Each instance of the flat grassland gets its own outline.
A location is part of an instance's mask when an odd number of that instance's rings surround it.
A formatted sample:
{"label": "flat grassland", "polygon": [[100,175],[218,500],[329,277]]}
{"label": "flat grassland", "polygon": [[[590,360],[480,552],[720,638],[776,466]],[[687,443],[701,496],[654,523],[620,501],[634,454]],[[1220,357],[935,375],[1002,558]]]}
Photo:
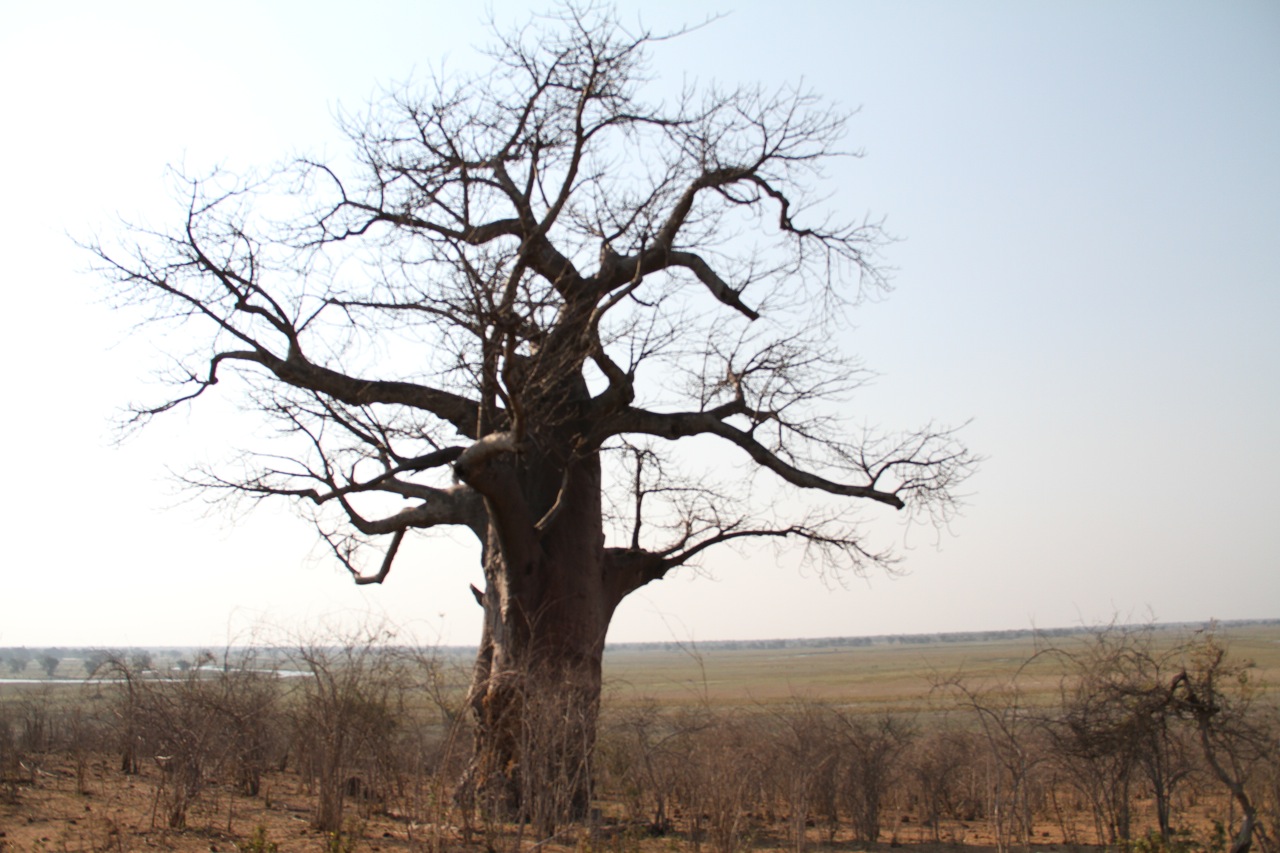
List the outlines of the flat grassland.
{"label": "flat grassland", "polygon": [[[210,786],[193,806],[185,830],[168,830],[156,814],[166,782],[163,771],[146,757],[139,775],[123,776],[116,752],[27,754],[0,778],[0,853],[158,849],[186,851],[400,850],[577,851],[581,853],[660,853],[714,846],[678,829],[658,839],[624,827],[576,827],[553,839],[538,841],[514,828],[466,837],[453,818],[426,819],[423,814],[444,815],[448,807],[422,808],[416,816],[391,808],[352,807],[348,834],[327,834],[309,828],[316,798],[294,768],[265,774],[261,795],[248,798],[224,783]],[[611,647],[605,658],[604,718],[646,706],[674,712],[689,709],[747,713],[809,703],[838,707],[853,714],[923,713],[955,706],[955,694],[943,686],[958,679],[998,694],[1016,675],[1020,699],[1029,704],[1054,702],[1063,684],[1060,652],[1083,651],[1093,636],[1087,632],[1017,633],[857,640],[755,642]],[[0,679],[0,713],[8,711],[10,750],[19,729],[53,710],[106,708],[109,687],[84,682],[79,659],[67,658],[57,668],[63,678]],[[905,807],[887,818],[898,828],[884,830],[880,845],[905,843],[920,853],[948,850],[995,850],[994,839],[981,820],[955,823],[945,844]],[[1280,622],[1226,625],[1217,632],[1229,642],[1232,659],[1247,661],[1252,684],[1280,686]],[[799,849],[779,813],[778,823],[744,837],[743,850]],[[1083,847],[1064,836],[1063,825],[1037,827],[1035,847],[1045,850]],[[869,848],[814,828],[805,847],[844,852]],[[1176,626],[1152,629],[1153,650],[1173,648],[1196,629]],[[1203,802],[1187,822],[1212,823]],[[620,804],[600,803],[603,816],[622,814]],[[62,726],[75,725],[78,715],[64,716]],[[1269,702],[1277,701],[1274,687],[1263,694]]]}
{"label": "flat grassland", "polygon": [[[997,632],[985,635],[943,635],[935,637],[885,637],[856,643],[846,640],[761,643],[721,643],[612,648],[605,658],[606,704],[625,704],[645,698],[665,707],[704,703],[713,706],[765,705],[797,699],[854,704],[869,711],[918,709],[939,683],[960,676],[973,683],[1001,684],[1017,675],[1023,691],[1056,693],[1061,683],[1058,663],[1048,650],[1081,651],[1093,635],[1093,631]],[[1229,642],[1232,657],[1251,662],[1256,681],[1280,687],[1280,622],[1228,625],[1217,632]],[[1170,625],[1153,629],[1153,647],[1158,651],[1169,649],[1198,628]]]}

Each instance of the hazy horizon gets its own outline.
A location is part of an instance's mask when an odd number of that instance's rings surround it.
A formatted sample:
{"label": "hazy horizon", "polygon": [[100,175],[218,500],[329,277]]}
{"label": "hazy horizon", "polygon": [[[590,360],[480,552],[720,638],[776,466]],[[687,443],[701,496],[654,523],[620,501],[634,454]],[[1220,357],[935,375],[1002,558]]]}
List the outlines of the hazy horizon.
{"label": "hazy horizon", "polygon": [[[795,644],[796,648],[829,645],[844,645],[852,641],[863,641],[892,643],[904,639],[927,639],[946,643],[959,640],[980,642],[1041,636],[1056,637],[1088,634],[1110,629],[1152,629],[1156,631],[1199,630],[1211,627],[1228,634],[1232,629],[1280,625],[1280,616],[1267,618],[1224,620],[1213,619],[1170,622],[1108,622],[1089,625],[1037,626],[1022,628],[989,628],[959,631],[791,637],[709,638],[693,641],[678,638],[606,642],[606,649],[617,650],[652,646],[666,649],[679,648],[697,649],[742,645],[766,647],[776,644]],[[0,646],[0,655],[17,651],[228,651],[238,649],[256,649],[279,650],[328,639],[339,645],[352,635],[303,634],[292,637],[291,641],[278,638],[246,643],[231,642],[222,645],[165,643],[151,645],[115,646],[108,644],[53,644]],[[476,652],[479,645],[462,643],[430,647],[449,652]],[[378,641],[390,648],[413,646],[413,642],[398,642],[399,637],[393,634]],[[7,670],[0,666],[0,679],[8,679]]]}

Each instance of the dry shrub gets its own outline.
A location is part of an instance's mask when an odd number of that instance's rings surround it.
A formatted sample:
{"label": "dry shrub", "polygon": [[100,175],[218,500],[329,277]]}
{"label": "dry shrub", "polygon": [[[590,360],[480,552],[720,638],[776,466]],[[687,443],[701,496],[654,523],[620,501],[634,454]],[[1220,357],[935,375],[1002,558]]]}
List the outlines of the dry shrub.
{"label": "dry shrub", "polygon": [[210,697],[221,720],[227,742],[229,769],[235,786],[246,796],[256,796],[260,793],[263,773],[270,767],[278,764],[285,749],[281,732],[282,727],[278,707],[282,694],[282,687],[274,673],[258,671],[250,665],[242,665],[239,670],[224,669],[218,678],[218,691]]}
{"label": "dry shrub", "polygon": [[1028,844],[1031,840],[1035,816],[1047,801],[1048,786],[1044,777],[1045,765],[1051,753],[1046,743],[1042,717],[1027,702],[1016,676],[1004,683],[976,685],[959,676],[936,683],[936,687],[952,693],[959,709],[969,715],[980,735],[982,747],[980,753],[981,771],[985,777],[986,796],[982,811],[989,819],[998,852],[1003,853],[1014,843]]}
{"label": "dry shrub", "polygon": [[8,706],[0,705],[0,796],[7,802],[16,802],[18,798],[18,788],[21,763],[21,756],[16,735],[15,713]]}
{"label": "dry shrub", "polygon": [[72,762],[76,783],[76,793],[83,795],[90,793],[88,784],[90,760],[102,747],[104,740],[102,735],[103,729],[99,720],[95,719],[90,708],[76,705],[63,712],[63,727],[62,750]]}
{"label": "dry shrub", "polygon": [[801,851],[806,846],[808,825],[818,816],[824,821],[828,841],[833,841],[839,826],[840,785],[844,759],[841,749],[845,721],[838,711],[812,700],[796,699],[784,709],[772,715],[772,735],[767,742],[772,748],[770,781],[775,788],[774,797],[788,809],[788,825],[794,850]]}
{"label": "dry shrub", "polygon": [[828,842],[834,841],[845,817],[858,839],[870,841],[878,837],[881,813],[900,788],[902,756],[909,747],[914,729],[903,720],[889,715],[869,716],[798,698],[780,709],[725,711],[702,707],[665,713],[652,704],[633,707],[610,719],[602,744],[602,765],[610,794],[624,801],[633,820],[646,820],[654,834],[668,831],[670,819],[679,818],[696,849],[706,842],[718,853],[738,849],[751,840],[753,815],[765,823],[774,823],[782,807],[792,847],[801,851],[808,843],[808,828],[821,822]]}
{"label": "dry shrub", "polygon": [[690,717],[672,715],[650,700],[602,719],[602,732],[598,743],[596,768],[599,774],[601,787],[622,802],[632,823],[644,824],[651,835],[664,835],[672,829],[672,811],[686,762],[685,749],[691,733],[687,727]]}
{"label": "dry shrub", "polygon": [[1228,849],[1232,853],[1248,853],[1256,839],[1266,845],[1268,837],[1256,797],[1257,783],[1276,765],[1274,716],[1275,706],[1265,702],[1266,687],[1252,674],[1253,663],[1230,656],[1227,643],[1210,631],[1183,644],[1178,650],[1183,666],[1168,689],[1169,707],[1177,720],[1193,728],[1208,775],[1217,781],[1230,796],[1230,808],[1223,822],[1234,837]]}
{"label": "dry shrub", "polygon": [[943,820],[974,821],[983,815],[983,791],[977,781],[980,776],[976,762],[979,748],[972,733],[959,728],[946,721],[939,721],[936,726],[921,733],[904,759],[905,769],[910,778],[910,786],[921,812],[921,822],[929,829],[935,842],[943,841],[941,830]]}
{"label": "dry shrub", "polygon": [[[1257,832],[1261,837],[1263,849],[1271,851],[1280,850],[1280,759],[1263,763],[1253,782],[1254,798],[1261,818]],[[1267,711],[1265,720],[1260,723],[1260,728],[1266,732],[1265,750],[1273,759],[1280,756],[1280,709],[1272,708]]]}
{"label": "dry shrub", "polygon": [[313,822],[316,828],[330,833],[343,830],[343,813],[347,798],[354,798],[366,813],[384,807],[386,792],[391,788],[399,761],[396,750],[397,734],[404,720],[406,694],[412,684],[402,657],[388,651],[389,633],[378,631],[349,636],[330,646],[313,640],[296,651],[297,666],[307,673],[289,710],[302,775],[319,796]]}
{"label": "dry shrub", "polygon": [[221,727],[222,720],[214,701],[215,689],[194,674],[174,682],[140,681],[136,710],[150,754],[161,772],[157,798],[164,806],[169,828],[185,827],[188,807],[200,795],[211,778],[218,773],[228,752]]}
{"label": "dry shrub", "polygon": [[770,772],[767,752],[762,747],[765,728],[757,716],[733,711],[715,712],[703,709],[692,713],[676,715],[673,721],[676,727],[676,749],[680,757],[674,797],[686,819],[687,829],[697,851],[705,840],[716,853],[733,853],[747,845],[750,828],[747,816],[760,805]]}
{"label": "dry shrub", "polygon": [[879,837],[882,811],[901,772],[899,759],[908,748],[915,733],[912,725],[903,719],[887,713],[872,717],[841,712],[838,716],[840,725],[837,735],[841,799],[848,814],[855,839],[866,844],[875,843]]}
{"label": "dry shrub", "polygon": [[166,826],[184,828],[189,808],[210,784],[230,776],[245,794],[257,795],[262,772],[269,762],[277,725],[274,708],[281,692],[273,673],[259,671],[254,653],[226,651],[218,666],[211,654],[202,653],[196,665],[175,676],[161,676],[152,670],[148,658],[127,659],[123,654],[107,654],[94,661],[94,673],[116,687],[114,706],[115,734],[121,753],[121,770],[128,774],[140,772],[142,764],[152,764],[157,768],[156,809],[163,809]]}
{"label": "dry shrub", "polygon": [[53,731],[53,706],[52,691],[48,685],[41,685],[37,690],[27,692],[17,704],[18,712],[18,740],[20,748],[27,753],[44,753],[50,750]]}
{"label": "dry shrub", "polygon": [[1153,629],[1112,626],[1094,633],[1078,650],[1049,649],[1046,653],[1059,658],[1063,669],[1059,703],[1044,723],[1059,763],[1078,794],[1090,804],[1098,837],[1114,845],[1132,839],[1133,809],[1138,793],[1148,793],[1154,798],[1161,837],[1166,843],[1172,840],[1171,808],[1177,790],[1192,773],[1191,744],[1185,733],[1172,723],[1169,686],[1180,668],[1177,651],[1161,651],[1155,646]]}
{"label": "dry shrub", "polygon": [[[389,733],[386,752],[377,760],[377,772],[385,782],[380,793],[381,804],[416,824],[431,827],[432,841],[437,846],[453,805],[453,786],[465,771],[471,745],[469,719],[463,711],[471,671],[460,662],[443,656],[433,649],[397,649],[382,652],[395,657],[405,685],[405,699],[400,704],[400,719]],[[371,811],[372,802],[364,802],[364,810]]]}
{"label": "dry shrub", "polygon": [[585,816],[591,798],[592,756],[596,736],[597,710],[589,691],[585,691],[573,679],[565,679],[558,686],[543,684],[537,690],[526,690],[521,703],[518,752],[520,763],[519,784],[520,824],[527,822],[537,829],[543,839],[552,837],[558,827],[574,819]]}

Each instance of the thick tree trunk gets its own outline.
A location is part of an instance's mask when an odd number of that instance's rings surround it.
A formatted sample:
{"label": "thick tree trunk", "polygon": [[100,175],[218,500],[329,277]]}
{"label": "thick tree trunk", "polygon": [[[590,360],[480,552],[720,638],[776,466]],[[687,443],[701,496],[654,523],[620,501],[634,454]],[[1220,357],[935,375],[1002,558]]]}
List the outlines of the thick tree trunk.
{"label": "thick tree trunk", "polygon": [[[484,539],[484,627],[468,702],[476,724],[475,753],[459,795],[473,806],[531,824],[547,838],[561,822],[585,815],[590,803],[592,758],[601,693],[604,643],[611,617],[623,596],[664,573],[661,559],[640,550],[605,549],[599,450],[586,437],[592,434],[591,398],[579,366],[557,358],[550,345],[540,353],[538,366],[520,361],[509,363],[508,388],[525,388],[521,417],[505,422],[510,432],[489,432],[454,463],[457,475],[484,497],[487,517]],[[539,424],[537,432],[523,431],[519,424]]]}
{"label": "thick tree trunk", "polygon": [[469,699],[477,727],[475,753],[462,793],[479,808],[530,823],[548,835],[558,823],[585,814],[590,798],[590,760],[594,745],[602,681],[601,668],[606,631],[620,595],[606,574],[598,456],[563,460],[522,458],[518,463],[524,504],[537,509],[544,521],[524,548],[503,524],[500,507],[493,507],[485,555],[484,629]]}

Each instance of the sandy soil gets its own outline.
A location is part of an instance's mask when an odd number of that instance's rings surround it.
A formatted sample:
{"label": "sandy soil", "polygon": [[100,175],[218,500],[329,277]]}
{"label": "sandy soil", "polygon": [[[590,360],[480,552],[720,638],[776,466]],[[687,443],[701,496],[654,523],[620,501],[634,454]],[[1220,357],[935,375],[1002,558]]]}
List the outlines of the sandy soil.
{"label": "sandy soil", "polygon": [[[61,764],[39,769],[34,784],[19,784],[14,799],[0,794],[0,851],[127,851],[151,849],[182,851],[226,851],[270,849],[253,841],[260,826],[266,834],[258,839],[276,843],[279,851],[427,850],[426,828],[386,815],[370,815],[365,820],[352,807],[350,828],[360,836],[353,839],[337,839],[309,827],[314,801],[301,791],[296,776],[276,774],[265,780],[262,795],[252,799],[220,785],[207,788],[190,808],[186,829],[177,831],[166,828],[163,808],[158,808],[157,791],[161,776],[156,769],[131,778],[107,767],[105,760],[91,763],[86,778],[86,792],[78,795],[75,768]],[[450,838],[450,847],[462,839]]]}
{"label": "sandy soil", "polygon": [[[168,830],[156,795],[162,776],[156,768],[145,768],[141,776],[124,776],[102,758],[88,764],[83,793],[78,793],[75,766],[56,763],[36,770],[33,785],[29,780],[0,792],[0,853],[36,851],[112,851],[159,850],[224,852],[270,850],[263,842],[275,844],[278,851],[402,851],[473,850],[479,853],[513,853],[518,850],[574,851],[578,853],[670,853],[698,848],[680,833],[654,839],[641,830],[604,818],[594,830],[577,826],[541,845],[528,832],[518,838],[514,826],[486,839],[479,831],[468,842],[459,826],[438,827],[349,805],[348,836],[338,838],[310,827],[314,803],[295,774],[272,774],[265,779],[261,796],[252,799],[225,787],[209,787],[190,808],[187,829]],[[877,848],[902,847],[916,853],[995,850],[994,840],[985,821],[941,827],[944,843],[933,842],[933,832],[908,815],[894,815]],[[751,845],[756,850],[795,850],[783,827],[756,827]],[[1065,843],[1061,827],[1038,828],[1035,849],[1043,851],[1080,850],[1083,846]],[[807,849],[847,853],[867,848],[839,838],[829,843],[822,829],[811,829]]]}

